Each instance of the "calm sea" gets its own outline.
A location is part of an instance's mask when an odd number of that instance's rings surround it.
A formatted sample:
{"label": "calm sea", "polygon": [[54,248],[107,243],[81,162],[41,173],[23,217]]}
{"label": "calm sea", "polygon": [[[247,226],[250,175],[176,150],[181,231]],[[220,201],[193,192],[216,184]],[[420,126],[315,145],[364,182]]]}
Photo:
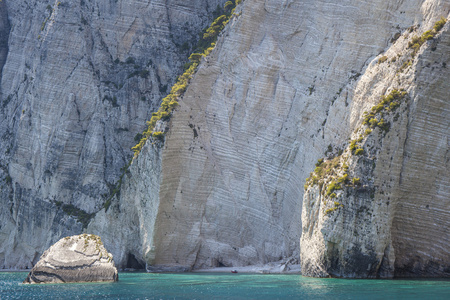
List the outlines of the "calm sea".
{"label": "calm sea", "polygon": [[6,273],[0,273],[0,299],[365,299],[450,299],[450,280],[358,280],[336,279],[320,279],[308,278],[297,275],[274,275],[198,273],[166,274],[142,273],[119,273],[119,282],[113,283],[65,284],[25,285],[21,283],[26,277],[27,273],[23,272]]}

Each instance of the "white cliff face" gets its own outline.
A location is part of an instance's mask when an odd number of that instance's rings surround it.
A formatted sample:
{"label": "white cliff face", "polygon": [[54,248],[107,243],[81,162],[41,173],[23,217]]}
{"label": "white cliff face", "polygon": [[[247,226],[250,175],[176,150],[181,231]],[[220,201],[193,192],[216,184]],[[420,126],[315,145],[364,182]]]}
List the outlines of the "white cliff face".
{"label": "white cliff face", "polygon": [[136,159],[125,175],[120,193],[117,197],[113,198],[110,207],[97,213],[95,218],[90,224],[86,231],[101,234],[102,239],[114,256],[117,264],[120,268],[144,268],[147,263],[153,260],[154,256],[154,250],[156,246],[153,239],[157,213],[159,205],[159,195],[161,167],[161,160],[159,148],[157,144],[147,143],[141,151],[140,157]]}
{"label": "white cliff face", "polygon": [[[440,39],[431,42],[421,55],[417,64],[415,77],[416,87],[413,92],[413,100],[404,148],[405,149],[396,193],[398,204],[395,210],[392,226],[392,244],[395,251],[395,276],[413,276],[437,277],[450,276],[450,223],[450,179],[449,150],[450,106],[449,99],[450,71],[448,67],[450,62],[450,44],[449,23],[443,30]],[[378,171],[382,173],[382,165]]]}
{"label": "white cliff face", "polygon": [[[433,28],[434,22],[439,20],[443,11],[448,13],[450,6],[448,2],[437,5],[428,1],[421,6],[423,18],[420,26],[403,31],[398,40],[375,60],[367,69],[355,88],[352,110],[352,140],[356,140],[361,130],[356,132],[364,118],[362,114],[380,101],[380,97],[393,89],[405,88],[408,99],[393,113],[386,115],[385,120],[391,124],[387,134],[378,127],[358,145],[365,151],[362,156],[351,156],[348,162],[350,175],[361,179],[361,186],[351,187],[347,184],[334,200],[326,197],[316,184],[305,193],[302,217],[303,231],[300,245],[303,275],[311,276],[360,277],[364,278],[417,276],[436,277],[449,276],[450,253],[448,249],[450,235],[447,230],[450,210],[449,196],[448,150],[449,126],[448,113],[450,109],[448,102],[449,71],[446,66],[449,61],[449,37],[448,24],[433,38],[422,45],[414,57],[410,56],[412,51],[408,46],[413,37]],[[342,205],[333,211],[326,212],[335,206],[334,201]]]}
{"label": "white cliff face", "polygon": [[2,207],[0,219],[0,268],[30,268],[42,252],[63,235],[80,233],[82,225],[67,214],[94,213],[101,209],[121,173],[121,169],[131,157],[130,149],[135,143],[134,136],[145,128],[145,122],[158,106],[161,98],[180,71],[201,30],[211,22],[213,12],[223,0],[173,1],[103,1],[17,1],[3,0],[0,4],[0,67],[1,71],[0,104],[0,180],[1,184],[0,201]]}
{"label": "white cliff face", "polygon": [[[375,66],[378,54],[392,47],[391,40],[397,32],[403,32],[415,23],[430,27],[448,8],[448,2],[438,1],[347,1],[338,4],[334,1],[257,1],[247,0],[219,39],[215,50],[203,62],[174,114],[161,153],[161,172],[157,196],[152,189],[139,195],[152,204],[159,203],[154,227],[139,227],[152,238],[134,252],[142,252],[139,259],[154,267],[187,269],[216,266],[238,266],[263,263],[300,255],[301,222],[310,223],[301,219],[304,180],[313,169],[314,162],[321,157],[330,144],[339,145],[345,142],[359,123],[362,113],[371,107],[396,78],[394,73],[384,69],[385,65]],[[382,238],[385,242],[371,250],[377,260],[390,245],[390,224],[395,213],[388,204],[370,208],[375,220],[364,228],[372,239]],[[407,117],[401,116],[400,127],[385,139],[399,141],[394,132],[404,137]],[[396,166],[385,176],[375,177],[391,180],[398,179],[399,170]],[[349,225],[342,220],[336,232],[343,236]],[[317,227],[326,228],[323,218],[311,220]],[[395,159],[402,159],[401,147],[397,147]],[[145,247],[153,250],[151,256],[145,256]],[[353,197],[352,204],[361,205],[359,198]],[[103,222],[96,217],[91,227]],[[146,159],[142,153],[134,164]],[[377,166],[373,172],[377,175],[382,169]],[[354,218],[349,204],[349,220]],[[130,200],[118,200],[120,206]],[[378,227],[384,227],[381,233],[376,232]]]}
{"label": "white cliff face", "polygon": [[[444,274],[448,261],[448,133],[448,91],[448,27],[434,40],[423,46],[414,61],[397,76],[396,72],[406,61],[406,47],[413,34],[420,34],[450,10],[449,1],[431,0],[392,1],[272,0],[245,0],[223,32],[210,56],[204,59],[173,116],[163,145],[147,143],[124,177],[120,192],[107,210],[99,210],[86,231],[100,235],[120,268],[139,266],[155,270],[182,270],[218,266],[244,266],[301,257],[305,275],[367,277],[418,274],[422,276]],[[50,202],[59,201],[75,205],[90,213],[100,209],[111,184],[116,181],[126,160],[125,151],[162,94],[163,86],[172,79],[181,63],[176,45],[183,45],[184,27],[200,29],[206,18],[203,13],[214,9],[218,1],[200,1],[140,2],[119,1],[115,4],[83,1],[90,9],[79,8],[73,22],[58,22],[58,18],[68,18],[72,2],[61,6],[40,31],[46,4],[37,5],[43,16],[13,28],[21,12],[37,8],[7,4],[13,32],[9,35],[9,54],[2,74],[3,114],[8,117],[0,121],[4,134],[1,145],[3,166],[0,170],[2,185],[2,221],[0,257],[5,259],[4,267],[25,265],[60,232],[81,230],[81,226]],[[353,188],[337,193],[344,206],[325,216],[320,192],[314,187],[304,195],[304,181],[331,144],[335,155],[360,125],[363,112],[371,108],[387,91],[404,87],[410,100],[399,109],[402,113],[386,135],[376,131],[364,141],[371,155],[365,165],[355,159],[350,166],[354,176],[360,176],[369,189],[357,194]],[[25,37],[26,47],[14,45],[10,38]],[[64,26],[72,26],[78,37],[69,39]],[[73,55],[64,54],[68,44],[73,46]],[[22,59],[27,48],[32,54],[28,60]],[[388,56],[389,61],[377,64],[382,55]],[[427,183],[427,189],[416,188],[422,181]],[[69,71],[61,67],[61,61],[67,61]],[[152,103],[146,105],[140,100],[143,96]],[[31,77],[44,83],[32,85]],[[432,148],[420,143],[425,137]],[[416,226],[416,215],[424,216]],[[393,44],[397,32],[403,35]],[[421,25],[409,33],[411,25]]]}

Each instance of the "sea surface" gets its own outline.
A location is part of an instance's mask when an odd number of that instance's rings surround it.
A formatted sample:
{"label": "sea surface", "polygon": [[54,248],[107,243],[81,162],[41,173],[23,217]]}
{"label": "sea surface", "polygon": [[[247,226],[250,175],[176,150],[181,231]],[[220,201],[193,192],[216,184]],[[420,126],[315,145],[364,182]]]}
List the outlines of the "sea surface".
{"label": "sea surface", "polygon": [[119,273],[119,282],[111,283],[95,283],[43,284],[33,285],[21,284],[28,274],[24,272],[0,272],[0,299],[168,299],[366,299],[450,299],[450,280],[374,280],[322,279],[310,278],[294,275],[206,273],[180,273],[174,274],[158,273]]}

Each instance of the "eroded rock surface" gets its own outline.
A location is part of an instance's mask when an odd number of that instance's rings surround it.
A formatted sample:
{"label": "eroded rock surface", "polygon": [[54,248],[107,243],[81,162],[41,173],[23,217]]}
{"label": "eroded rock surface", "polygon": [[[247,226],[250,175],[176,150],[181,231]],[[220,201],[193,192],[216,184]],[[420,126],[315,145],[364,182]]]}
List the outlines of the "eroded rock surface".
{"label": "eroded rock surface", "polygon": [[112,255],[108,253],[99,237],[91,234],[81,234],[83,235],[71,236],[63,238],[46,250],[37,263],[32,269],[23,283],[58,283],[81,282],[95,282],[118,281],[118,274]]}
{"label": "eroded rock surface", "polygon": [[[316,172],[311,175],[303,201],[301,251],[302,274],[309,276],[324,277],[328,276],[365,278],[388,277],[450,277],[450,200],[449,149],[450,108],[448,90],[450,74],[446,66],[450,59],[450,36],[448,24],[422,44],[414,46],[414,40],[433,28],[441,11],[448,12],[450,5],[447,1],[439,12],[426,1],[421,8],[425,12],[422,26],[413,26],[400,34],[394,44],[378,56],[365,72],[355,89],[354,101],[352,106],[353,132],[350,138],[351,142],[332,146],[339,147],[326,158],[324,166],[336,159],[335,174],[319,177]],[[379,102],[395,90],[399,91],[401,100],[391,105],[389,101],[379,107]],[[330,187],[334,183],[341,187],[331,194]],[[356,146],[352,152],[348,148],[352,143]],[[345,149],[343,154],[338,154],[338,148]],[[364,125],[364,119],[370,121]],[[348,175],[347,181],[342,178]]]}
{"label": "eroded rock surface", "polygon": [[[124,176],[122,187],[107,210],[102,208],[105,198],[98,195],[110,192],[126,160],[125,152],[136,133],[141,131],[151,107],[142,98],[160,99],[164,87],[181,67],[177,45],[183,45],[184,31],[170,35],[174,28],[184,28],[186,17],[214,9],[210,1],[98,1],[87,1],[89,9],[73,9],[79,2],[62,2],[55,15],[46,10],[47,3],[20,4],[8,2],[8,15],[13,33],[9,35],[9,53],[2,74],[2,114],[8,117],[0,120],[2,139],[0,155],[1,205],[0,257],[4,267],[31,265],[56,236],[82,231],[81,224],[56,206],[58,201],[81,208],[88,213],[99,211],[88,227],[88,231],[99,233],[122,268],[137,265],[151,269],[182,270],[222,266],[245,266],[302,257],[325,272],[314,276],[386,276],[406,274],[443,274],[448,264],[448,117],[448,79],[448,50],[445,34],[428,41],[410,63],[403,54],[413,35],[422,33],[450,11],[449,2],[437,0],[377,0],[373,1],[295,0],[245,0],[221,35],[210,57],[204,59],[172,118],[163,144],[149,142]],[[350,196],[337,222],[319,217],[312,203],[319,204],[320,191],[312,189],[307,197],[311,214],[301,217],[305,179],[330,146],[335,154],[359,126],[363,112],[370,109],[385,92],[404,87],[410,100],[387,135],[375,133],[367,142],[378,162],[370,166],[373,157],[367,157],[366,179],[370,179],[369,190]],[[331,272],[322,259],[327,250],[341,260],[332,262],[335,269]],[[312,234],[309,246],[299,246],[303,223],[303,239],[306,227]],[[73,46],[74,60],[65,57],[67,45]],[[201,28],[202,21],[195,19],[187,28]],[[32,11],[41,13],[34,18],[22,19]],[[356,223],[361,225],[356,238],[352,230]],[[326,240],[320,233],[326,227]],[[344,266],[347,257],[352,263]],[[425,139],[429,147],[420,144]]]}
{"label": "eroded rock surface", "polygon": [[144,0],[43,1],[39,0],[23,1],[1,0],[0,5],[0,205],[0,269],[19,268],[31,268],[37,261],[41,253],[61,237],[81,233],[92,214],[102,208],[132,155],[130,148],[136,144],[135,136],[146,127],[145,122],[155,110],[187,60],[189,53],[198,40],[198,33],[212,21],[217,5],[222,5],[226,0]]}
{"label": "eroded rock surface", "polygon": [[[420,34],[449,10],[448,1],[343,1],[266,1],[246,0],[218,40],[216,48],[203,62],[174,114],[163,146],[152,145],[133,163],[114,210],[99,214],[90,225],[111,242],[120,225],[106,224],[106,220],[117,220],[119,224],[127,224],[127,231],[139,227],[139,245],[114,242],[117,249],[125,249],[149,267],[186,270],[208,267],[253,265],[300,256],[301,223],[319,224],[321,219],[301,219],[304,181],[329,145],[342,145],[360,124],[362,113],[370,108],[398,79],[396,71],[387,69],[389,63],[399,69],[406,60],[391,61],[398,53],[390,53],[388,62],[377,64],[379,59],[393,44],[398,35],[407,32],[411,26],[416,25],[413,34]],[[338,228],[338,235],[349,234],[345,230],[352,227],[351,220],[361,217],[368,240],[382,238],[383,243],[374,242],[370,249],[356,247],[348,254],[355,258],[354,265],[359,268],[361,261],[368,263],[358,271],[365,275],[367,266],[379,262],[385,250],[389,252],[390,227],[386,227],[395,213],[392,197],[381,206],[369,210],[376,222],[364,215],[354,216],[359,210],[349,205],[349,218],[340,223],[345,228]],[[400,115],[398,127],[389,134],[382,145],[391,151],[397,150],[395,160],[385,180],[394,182],[400,179],[398,159],[403,160],[402,143],[396,148],[389,147],[402,139],[408,141],[408,115]],[[412,99],[417,98],[409,85],[414,85],[414,71],[409,69],[399,76]],[[157,168],[162,171],[159,177],[141,168],[151,157],[158,157]],[[445,58],[445,47],[435,51],[443,57],[424,72],[440,74]],[[135,203],[151,211],[151,219],[146,219],[136,210],[131,216],[126,214]],[[377,174],[389,166],[389,160],[372,171]],[[366,192],[363,200],[372,205],[372,193]],[[339,274],[353,274],[352,268],[344,269]],[[441,151],[447,144],[437,138]],[[403,40],[396,47],[407,47],[407,41]],[[356,208],[361,202],[357,196],[353,201]],[[314,247],[304,251],[314,256]],[[380,146],[378,140],[372,140],[373,147]],[[393,257],[386,254],[390,263],[394,264]],[[441,135],[448,136],[441,127]],[[432,200],[434,192],[426,197]],[[442,260],[448,257],[444,250]],[[367,256],[358,256],[363,251]]]}

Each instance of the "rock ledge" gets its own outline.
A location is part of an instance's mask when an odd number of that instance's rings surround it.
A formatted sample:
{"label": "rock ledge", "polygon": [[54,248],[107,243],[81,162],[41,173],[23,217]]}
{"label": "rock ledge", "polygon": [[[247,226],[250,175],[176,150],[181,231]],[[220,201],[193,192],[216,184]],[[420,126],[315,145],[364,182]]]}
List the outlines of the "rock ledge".
{"label": "rock ledge", "polygon": [[99,236],[88,234],[81,235],[65,237],[60,240],[44,252],[37,264],[34,266],[23,283],[57,283],[80,282],[93,282],[118,281],[118,273],[111,254],[107,252]]}

